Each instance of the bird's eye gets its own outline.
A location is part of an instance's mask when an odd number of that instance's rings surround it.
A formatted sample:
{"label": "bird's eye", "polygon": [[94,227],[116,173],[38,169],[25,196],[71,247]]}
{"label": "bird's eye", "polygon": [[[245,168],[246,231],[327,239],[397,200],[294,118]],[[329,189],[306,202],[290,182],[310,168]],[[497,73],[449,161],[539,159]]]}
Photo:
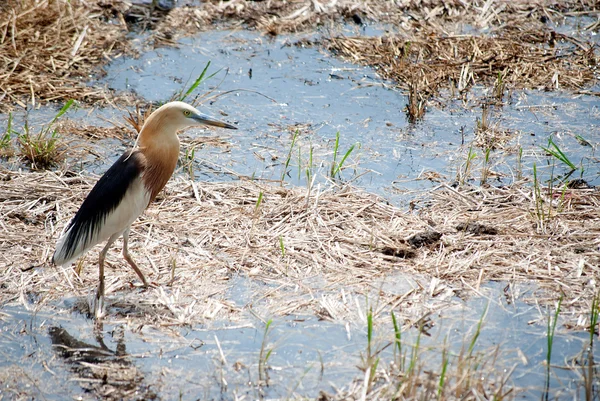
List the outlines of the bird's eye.
{"label": "bird's eye", "polygon": [[191,114],[192,113],[188,110],[186,110],[183,112],[184,116],[189,117]]}

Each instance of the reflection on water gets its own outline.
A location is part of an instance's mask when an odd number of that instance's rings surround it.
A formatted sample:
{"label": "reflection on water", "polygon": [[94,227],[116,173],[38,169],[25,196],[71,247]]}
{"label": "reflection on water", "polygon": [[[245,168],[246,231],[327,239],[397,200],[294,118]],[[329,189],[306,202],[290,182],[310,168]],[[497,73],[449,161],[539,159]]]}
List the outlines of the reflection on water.
{"label": "reflection on water", "polygon": [[[218,91],[229,93],[201,104],[202,111],[238,123],[240,130],[234,134],[190,130],[182,134],[182,152],[195,161],[179,171],[200,181],[235,180],[241,177],[278,181],[283,177],[287,183],[304,186],[310,181],[325,182],[333,162],[336,135],[339,131],[339,157],[355,145],[341,172],[342,179],[384,197],[394,204],[407,204],[414,197],[411,191],[430,189],[440,181],[451,182],[464,170],[469,155],[473,155],[470,180],[479,184],[484,164],[488,169],[488,180],[493,185],[506,184],[521,178],[531,178],[534,162],[542,181],[552,178],[583,179],[594,186],[600,182],[597,174],[595,148],[600,141],[600,97],[531,90],[512,92],[504,105],[489,107],[489,124],[500,137],[489,150],[471,145],[478,142],[477,123],[482,117],[481,98],[489,88],[475,87],[466,99],[455,99],[447,93],[442,95],[442,103],[428,107],[424,120],[417,124],[409,124],[403,111],[407,101],[405,94],[379,79],[373,69],[346,63],[317,49],[288,45],[301,37],[283,35],[271,40],[250,32],[215,31],[183,39],[179,48],[160,48],[147,51],[137,58],[121,58],[111,63],[100,83],[118,91],[131,91],[147,101],[164,102],[199,75],[207,62],[211,62],[210,72],[223,71],[197,89],[200,94],[219,86]],[[133,142],[133,138],[105,139],[78,138],[76,143],[92,150],[73,156],[69,163],[88,172],[101,173]],[[124,110],[71,110],[66,116],[90,125],[111,126],[107,119],[123,122]],[[574,172],[566,165],[544,151],[550,137],[578,169]],[[46,123],[57,110],[41,109],[27,113],[31,125]],[[208,135],[223,137],[224,146],[197,140]],[[23,125],[23,115],[14,113],[14,127]],[[292,150],[292,138],[298,133]]]}
{"label": "reflection on water", "polygon": [[76,380],[85,391],[103,399],[114,400],[128,399],[155,400],[157,396],[144,381],[144,376],[126,353],[126,345],[124,339],[124,330],[122,326],[116,327],[111,331],[111,335],[116,342],[116,346],[114,351],[105,345],[104,338],[104,332],[101,325],[94,327],[95,339],[98,345],[89,344],[74,337],[63,327],[51,326],[48,331],[53,347],[64,359]]}
{"label": "reflection on water", "polygon": [[[92,393],[96,399],[235,399],[244,396],[255,399],[306,397],[313,398],[324,392],[333,395],[365,377],[360,368],[367,346],[366,325],[361,322],[322,321],[312,316],[291,316],[274,318],[269,329],[265,331],[265,323],[248,309],[241,322],[207,321],[202,327],[174,328],[131,327],[125,322],[99,326],[81,314],[62,309],[64,305],[52,311],[29,312],[20,307],[3,306],[0,324],[0,356],[0,371],[13,369],[15,364],[26,365],[34,353],[37,362],[31,366],[28,376],[44,377],[53,372],[47,383],[58,382],[52,385],[25,388],[28,379],[24,376],[7,383],[6,391],[14,389],[51,400]],[[512,388],[518,399],[589,399],[598,396],[599,371],[593,360],[598,357],[597,345],[590,343],[590,333],[565,333],[559,322],[554,340],[550,368],[546,364],[547,350],[546,325],[548,314],[507,295],[503,282],[480,289],[485,296],[464,302],[457,299],[453,307],[427,317],[427,336],[421,335],[418,359],[421,370],[438,374],[445,349],[449,356],[448,381],[456,374],[458,356],[468,347],[477,332],[473,353],[483,364],[474,372],[485,381],[508,376],[506,389]],[[389,314],[382,312],[374,317],[374,341],[380,349],[380,368],[389,368],[394,356],[392,342],[394,334]],[[243,309],[252,280],[240,277],[233,300]],[[419,327],[405,327],[401,337],[408,350],[416,344]],[[76,387],[64,385],[76,382]]]}
{"label": "reflection on water", "polygon": [[[380,80],[373,69],[346,63],[317,49],[288,45],[301,37],[283,35],[271,40],[250,32],[208,32],[182,40],[181,49],[163,48],[147,52],[137,59],[122,59],[111,64],[103,81],[112,89],[133,91],[150,101],[164,101],[181,88],[183,82],[194,79],[209,60],[213,69],[229,69],[224,81],[214,78],[199,89],[200,93],[220,84],[219,90],[234,92],[202,105],[208,113],[226,113],[228,118],[239,122],[240,132],[227,138],[232,147],[225,150],[210,146],[195,148],[195,175],[200,180],[237,179],[238,175],[277,180],[281,178],[294,135],[298,133],[285,181],[298,185],[307,185],[307,170],[312,170],[311,177],[324,178],[331,166],[336,133],[340,133],[340,151],[342,155],[354,144],[360,144],[351,153],[341,177],[371,192],[378,193],[395,203],[404,200],[403,193],[408,190],[431,188],[437,180],[452,181],[467,159],[471,143],[477,142],[477,120],[482,118],[481,98],[487,88],[475,87],[466,99],[454,99],[448,94],[443,95],[443,104],[428,107],[425,118],[420,124],[409,124],[403,111],[407,101],[406,95]],[[540,147],[547,147],[550,136],[575,165],[583,167],[575,174],[590,183],[597,184],[594,147],[600,140],[597,122],[600,115],[600,98],[593,96],[573,96],[565,92],[516,91],[511,93],[504,106],[489,108],[489,125],[503,137],[487,156],[484,148],[474,148],[474,182],[479,182],[480,171],[485,158],[493,173],[491,183],[511,183],[522,172],[525,177],[531,176],[533,163],[537,163],[538,174],[556,177],[567,173],[571,169],[547,155]],[[256,91],[276,100],[272,101],[253,92],[235,92],[239,89]]]}
{"label": "reflection on water", "polygon": [[[348,159],[342,177],[397,204],[404,191],[431,187],[437,178],[451,182],[467,156],[481,109],[467,101],[451,100],[442,108],[430,108],[421,124],[409,125],[402,110],[407,98],[378,80],[373,70],[344,63],[317,50],[284,46],[285,38],[269,41],[248,32],[209,32],[183,41],[181,49],[155,49],[136,59],[122,59],[109,66],[104,83],[117,90],[133,90],[149,101],[164,101],[189,78],[199,74],[209,59],[216,69],[229,66],[229,74],[219,90],[251,89],[278,100],[274,102],[252,92],[239,92],[203,105],[206,112],[218,116],[220,111],[229,113],[228,120],[239,122],[240,133],[225,138],[232,147],[202,146],[196,148],[193,173],[198,180],[237,179],[238,175],[280,180],[288,154],[292,155],[285,181],[305,186],[309,176],[324,179],[331,167],[336,132],[340,132],[340,154],[360,142]],[[267,332],[264,320],[246,305],[253,299],[251,279],[241,277],[227,298],[243,311],[241,321],[208,321],[201,327],[130,327],[124,310],[123,321],[101,327],[62,304],[35,311],[11,305],[0,307],[0,397],[58,400],[72,398],[147,399],[238,399],[318,397],[321,392],[333,394],[365,376],[359,368],[366,345],[365,322],[323,321],[313,316],[292,315],[274,319]],[[507,295],[504,283],[493,283],[481,289],[485,297],[463,301],[454,298],[452,308],[427,316],[427,334],[421,340],[423,369],[439,374],[444,346],[454,356],[470,343],[483,312],[487,310],[474,352],[488,355],[497,350],[493,368],[502,374],[510,374],[509,382],[522,399],[597,399],[600,379],[596,364],[598,350],[587,332],[565,332],[558,323],[550,365],[546,363],[548,346],[546,321],[551,312],[537,309]],[[599,141],[600,99],[589,95],[573,99],[568,94],[525,91],[513,94],[508,105],[492,110],[492,121],[508,133],[505,149],[491,152],[490,160],[497,182],[509,182],[521,173],[529,177],[532,164],[537,162],[539,171],[558,176],[566,173],[564,166],[556,165],[539,147],[548,145],[549,134],[583,171],[576,172],[591,184],[598,184],[594,147]],[[128,145],[111,139],[95,142],[97,157],[88,156],[82,169],[102,172]],[[375,317],[375,333],[381,348],[381,368],[393,361],[392,348],[393,331],[388,310]],[[419,328],[405,327],[404,342],[414,345]],[[401,297],[409,288],[402,288],[404,280],[390,279]],[[184,145],[197,134],[183,134]],[[88,119],[85,110],[70,115]],[[289,150],[296,131],[299,137],[293,149]],[[524,171],[515,171],[521,156]],[[310,283],[316,297],[321,289]],[[484,160],[480,149],[475,163]]]}

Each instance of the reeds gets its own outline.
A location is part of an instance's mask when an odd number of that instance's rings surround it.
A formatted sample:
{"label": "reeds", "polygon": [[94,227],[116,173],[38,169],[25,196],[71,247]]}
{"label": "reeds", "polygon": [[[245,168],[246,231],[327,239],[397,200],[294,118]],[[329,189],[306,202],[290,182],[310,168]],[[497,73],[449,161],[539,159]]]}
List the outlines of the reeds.
{"label": "reeds", "polygon": [[[423,336],[428,335],[427,316],[423,316],[411,325],[414,329],[412,339],[415,344],[409,345],[403,335],[395,313],[391,311],[393,335],[390,343],[375,342],[375,318],[372,308],[367,309],[366,320],[367,330],[365,351],[361,353],[361,368],[363,375],[359,385],[351,387],[347,392],[340,391],[334,400],[351,399],[373,400],[386,399],[398,400],[403,399],[436,399],[440,400],[471,399],[472,394],[487,394],[490,399],[505,400],[514,390],[509,381],[511,373],[499,374],[496,362],[499,348],[487,349],[479,349],[478,344],[488,309],[487,305],[473,329],[473,334],[461,344],[449,344],[447,336],[443,344],[424,346]],[[438,372],[434,367],[439,359],[440,365]],[[379,326],[379,331],[385,331],[386,327]],[[392,360],[388,360],[391,354]]]}
{"label": "reeds", "polygon": [[283,185],[286,175],[288,175],[289,174],[288,169],[291,161],[294,148],[295,145],[299,135],[299,130],[296,130],[293,136],[287,156],[285,160],[284,168],[281,175],[281,185]]}

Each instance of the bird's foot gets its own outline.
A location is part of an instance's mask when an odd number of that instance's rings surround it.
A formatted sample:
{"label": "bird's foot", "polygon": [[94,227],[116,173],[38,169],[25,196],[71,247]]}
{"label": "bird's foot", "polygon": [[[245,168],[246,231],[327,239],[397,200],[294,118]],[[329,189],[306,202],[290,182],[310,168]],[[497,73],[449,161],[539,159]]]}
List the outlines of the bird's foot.
{"label": "bird's foot", "polygon": [[145,289],[154,288],[158,288],[159,286],[157,283],[153,282],[147,282],[141,283],[135,282],[130,282],[129,284],[131,288],[141,288]]}
{"label": "bird's foot", "polygon": [[105,305],[104,304],[104,295],[99,292],[98,292],[94,298],[93,309],[93,311],[95,319],[100,319],[105,315],[104,310]]}

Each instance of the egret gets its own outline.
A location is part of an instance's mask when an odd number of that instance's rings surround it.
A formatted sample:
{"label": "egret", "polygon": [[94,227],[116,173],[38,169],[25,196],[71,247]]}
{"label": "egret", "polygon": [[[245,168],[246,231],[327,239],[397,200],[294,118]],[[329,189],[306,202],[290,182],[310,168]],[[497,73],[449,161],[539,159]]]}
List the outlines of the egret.
{"label": "egret", "polygon": [[200,112],[195,108],[183,102],[176,101],[167,103],[153,112],[145,122],[140,132],[134,149],[126,151],[101,177],[87,196],[78,211],[66,227],[56,246],[52,260],[55,265],[68,265],[95,245],[107,241],[99,256],[99,283],[94,304],[94,314],[96,318],[102,318],[104,306],[104,267],[105,257],[110,247],[119,237],[123,236],[123,257],[140,278],[144,287],[148,287],[148,282],[128,251],[128,242],[131,225],[144,211],[163,188],[173,173],[178,159],[180,144],[177,133],[187,127],[206,125],[230,129],[238,129],[234,126],[214,119]]}

